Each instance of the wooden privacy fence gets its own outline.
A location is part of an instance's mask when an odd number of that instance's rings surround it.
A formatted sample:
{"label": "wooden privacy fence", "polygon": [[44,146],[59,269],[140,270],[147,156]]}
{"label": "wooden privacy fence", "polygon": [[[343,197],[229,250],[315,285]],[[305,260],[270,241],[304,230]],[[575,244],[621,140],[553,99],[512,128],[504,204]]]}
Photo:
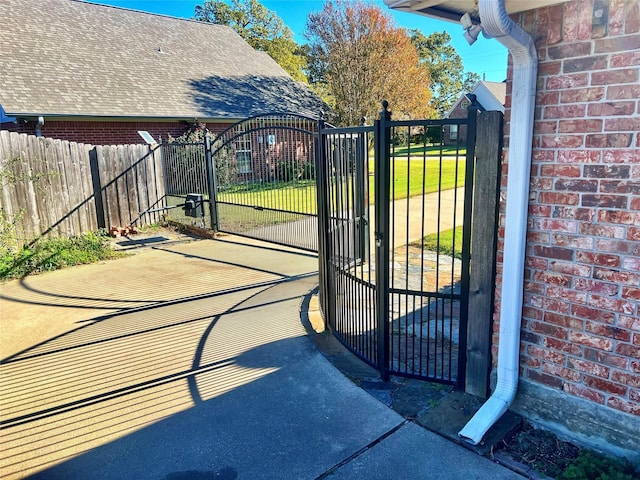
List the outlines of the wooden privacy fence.
{"label": "wooden privacy fence", "polygon": [[14,228],[18,246],[42,236],[74,236],[100,229],[133,224],[143,226],[159,221],[162,213],[140,213],[152,208],[163,206],[164,198],[160,151],[145,145],[96,146],[5,131],[0,131],[0,229]]}

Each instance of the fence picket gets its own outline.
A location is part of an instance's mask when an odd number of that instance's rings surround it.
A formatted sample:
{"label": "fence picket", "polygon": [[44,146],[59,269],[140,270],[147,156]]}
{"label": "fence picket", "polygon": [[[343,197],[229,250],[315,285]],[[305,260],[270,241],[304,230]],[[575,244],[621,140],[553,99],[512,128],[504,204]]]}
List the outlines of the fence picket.
{"label": "fence picket", "polygon": [[49,140],[56,149],[58,157],[58,162],[61,173],[63,175],[62,180],[69,188],[63,188],[63,199],[69,207],[67,215],[67,221],[72,235],[77,235],[82,231],[80,215],[77,213],[80,207],[82,200],[80,199],[79,190],[81,182],[73,180],[71,176],[73,172],[73,166],[70,160],[69,149],[69,142],[56,140],[54,141]]}
{"label": "fence picket", "polygon": [[[154,190],[154,200],[152,205],[154,208],[158,208],[167,206],[166,197],[165,183],[163,180],[163,167],[162,156],[163,150],[160,148],[155,148],[153,152],[152,165],[152,175],[149,179],[153,180]],[[152,222],[157,222],[164,217],[160,212],[155,212],[149,221]]]}
{"label": "fence picket", "polygon": [[105,225],[118,227],[134,223],[139,226],[158,221],[162,217],[158,212],[140,216],[139,212],[166,204],[160,151],[150,151],[146,145],[97,146],[37,137],[14,132],[0,131],[0,168],[2,184],[0,191],[0,203],[6,222],[16,218],[16,235],[20,246],[40,237],[50,235],[77,235],[98,229],[99,216],[96,211],[90,156],[94,148],[101,182],[101,192],[105,213]]}
{"label": "fence picket", "polygon": [[80,188],[78,192],[78,200],[81,200],[81,207],[78,211],[82,232],[95,230],[99,228],[93,189],[90,162],[89,156],[92,146],[73,142],[68,142],[72,171],[77,172],[77,178]]}
{"label": "fence picket", "polygon": [[40,218],[37,206],[37,201],[34,187],[32,179],[33,173],[31,165],[36,157],[34,152],[30,147],[30,141],[29,137],[20,137],[20,154],[18,155],[22,160],[15,163],[16,170],[20,173],[17,178],[24,178],[24,182],[26,191],[25,198],[25,204],[26,215],[30,218],[33,233],[40,231]]}
{"label": "fence picket", "polygon": [[38,185],[38,189],[48,201],[50,205],[46,219],[42,227],[57,232],[58,235],[74,235],[75,231],[72,220],[69,216],[69,209],[64,207],[69,206],[69,201],[68,188],[63,188],[67,181],[64,168],[63,160],[57,147],[51,139],[41,138],[38,139],[43,157],[43,169],[46,175],[43,179],[42,184]]}
{"label": "fence picket", "polygon": [[[0,131],[0,172],[2,172],[0,180],[0,189],[2,193],[1,201],[1,205],[4,215],[3,222],[10,223],[15,222],[15,216],[19,214],[19,204],[12,202],[12,199],[18,197],[18,186],[10,180],[12,173],[11,159],[13,158],[12,144],[10,132],[6,131]],[[17,222],[16,234],[19,239],[24,238],[24,222]]]}

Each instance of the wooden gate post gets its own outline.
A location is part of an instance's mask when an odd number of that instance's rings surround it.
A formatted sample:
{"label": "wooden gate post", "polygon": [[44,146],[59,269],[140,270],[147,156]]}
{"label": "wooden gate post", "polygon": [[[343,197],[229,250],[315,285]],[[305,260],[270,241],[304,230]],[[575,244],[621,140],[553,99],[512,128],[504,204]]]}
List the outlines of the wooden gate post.
{"label": "wooden gate post", "polygon": [[472,227],[471,268],[469,287],[466,373],[465,392],[484,398],[488,396],[491,365],[492,321],[494,302],[496,264],[497,227],[503,136],[503,114],[497,111],[480,112],[477,123],[476,154]]}

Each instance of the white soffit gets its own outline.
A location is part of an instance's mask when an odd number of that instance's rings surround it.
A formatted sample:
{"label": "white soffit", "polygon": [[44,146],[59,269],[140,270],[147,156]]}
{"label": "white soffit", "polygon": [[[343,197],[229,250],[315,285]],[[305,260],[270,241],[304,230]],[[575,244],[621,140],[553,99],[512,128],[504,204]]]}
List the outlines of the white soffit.
{"label": "white soffit", "polygon": [[[478,21],[478,0],[384,0],[384,2],[389,8],[400,11],[419,14],[431,17],[454,22],[459,22],[461,16],[465,13],[469,12],[474,20]],[[505,6],[507,13],[511,14],[543,7],[551,5],[563,3],[570,0],[505,0]]]}

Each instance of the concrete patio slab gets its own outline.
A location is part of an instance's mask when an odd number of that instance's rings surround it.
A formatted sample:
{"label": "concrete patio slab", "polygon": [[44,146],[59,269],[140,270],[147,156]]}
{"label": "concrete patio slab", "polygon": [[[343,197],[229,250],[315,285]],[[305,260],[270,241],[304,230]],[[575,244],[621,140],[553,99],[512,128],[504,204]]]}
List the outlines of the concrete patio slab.
{"label": "concrete patio slab", "polygon": [[430,467],[446,476],[460,466],[442,459],[469,455],[470,472],[486,472],[485,478],[519,478],[513,473],[409,424],[402,417],[345,378],[314,346],[300,320],[301,299],[317,286],[317,259],[311,254],[231,237],[149,247],[129,258],[37,276],[1,285],[0,474],[1,478],[92,479],[315,479],[335,473],[347,479],[351,468],[365,472],[388,456],[406,459],[404,468],[395,471],[392,478],[411,478]]}

